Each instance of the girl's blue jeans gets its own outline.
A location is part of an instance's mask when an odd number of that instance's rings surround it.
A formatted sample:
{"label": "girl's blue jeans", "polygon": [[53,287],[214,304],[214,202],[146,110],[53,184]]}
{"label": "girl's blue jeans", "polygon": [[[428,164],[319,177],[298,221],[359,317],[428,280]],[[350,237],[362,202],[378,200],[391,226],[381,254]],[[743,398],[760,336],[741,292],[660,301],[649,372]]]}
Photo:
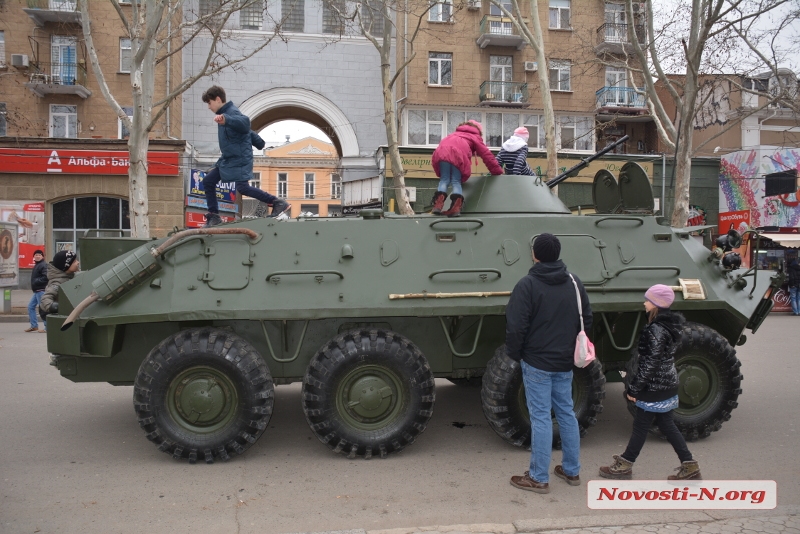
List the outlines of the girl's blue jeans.
{"label": "girl's blue jeans", "polygon": [[437,190],[441,192],[447,193],[448,186],[452,186],[452,194],[462,195],[461,172],[453,165],[447,162],[440,162],[440,179]]}

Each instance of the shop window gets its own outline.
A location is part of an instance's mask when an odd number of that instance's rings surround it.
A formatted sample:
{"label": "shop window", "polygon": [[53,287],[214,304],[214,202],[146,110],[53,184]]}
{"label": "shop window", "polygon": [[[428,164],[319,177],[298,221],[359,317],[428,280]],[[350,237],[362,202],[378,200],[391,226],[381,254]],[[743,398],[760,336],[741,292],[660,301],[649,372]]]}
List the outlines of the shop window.
{"label": "shop window", "polygon": [[319,204],[301,204],[300,208],[301,214],[306,215],[319,215]]}
{"label": "shop window", "polygon": [[328,213],[327,214],[328,217],[338,217],[342,216],[342,207],[339,205],[328,205],[327,208]]}
{"label": "shop window", "polygon": [[97,230],[93,235],[104,237],[130,236],[129,204],[127,200],[109,197],[78,197],[54,203],[52,207],[53,242],[55,252],[62,250],[78,251],[78,238],[84,235],[87,230]]}

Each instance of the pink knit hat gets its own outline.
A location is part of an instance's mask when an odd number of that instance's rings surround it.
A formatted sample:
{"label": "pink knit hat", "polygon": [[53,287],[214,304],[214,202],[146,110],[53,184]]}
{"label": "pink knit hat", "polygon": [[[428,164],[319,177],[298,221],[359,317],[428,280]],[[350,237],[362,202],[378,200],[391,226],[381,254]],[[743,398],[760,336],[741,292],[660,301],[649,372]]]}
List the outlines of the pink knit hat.
{"label": "pink knit hat", "polygon": [[657,284],[648,289],[645,294],[645,299],[654,305],[659,308],[666,309],[670,307],[674,300],[674,292],[670,287],[662,284]]}
{"label": "pink knit hat", "polygon": [[520,127],[514,130],[514,136],[516,136],[526,140],[529,138],[529,132],[527,128],[523,127]]}
{"label": "pink knit hat", "polygon": [[482,124],[478,121],[474,120],[469,120],[468,123],[474,126],[478,129],[481,134],[483,130]]}

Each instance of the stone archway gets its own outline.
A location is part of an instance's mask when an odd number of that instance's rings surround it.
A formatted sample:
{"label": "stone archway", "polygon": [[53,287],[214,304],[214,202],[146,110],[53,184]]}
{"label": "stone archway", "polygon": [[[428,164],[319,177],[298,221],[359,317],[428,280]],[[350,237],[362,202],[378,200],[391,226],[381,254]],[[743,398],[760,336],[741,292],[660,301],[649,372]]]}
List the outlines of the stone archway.
{"label": "stone archway", "polygon": [[349,120],[336,105],[325,97],[313,91],[299,88],[275,88],[258,93],[245,101],[239,107],[243,114],[251,117],[251,128],[257,131],[272,123],[282,120],[302,120],[319,128],[328,135],[342,158],[359,156],[358,140]]}

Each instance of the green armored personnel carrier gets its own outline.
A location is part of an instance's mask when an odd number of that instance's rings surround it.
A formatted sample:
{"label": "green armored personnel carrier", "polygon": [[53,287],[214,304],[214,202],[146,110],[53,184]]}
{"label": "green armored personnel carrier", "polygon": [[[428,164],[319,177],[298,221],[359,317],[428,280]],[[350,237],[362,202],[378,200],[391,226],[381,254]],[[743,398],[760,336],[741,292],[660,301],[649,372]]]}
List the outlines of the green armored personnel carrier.
{"label": "green armored personnel carrier", "polygon": [[[273,385],[302,382],[302,407],[312,431],[328,447],[349,457],[385,456],[407,447],[424,431],[436,405],[435,377],[459,383],[480,382],[483,410],[492,428],[507,442],[524,447],[531,437],[519,366],[504,354],[505,309],[510,291],[531,266],[531,242],[544,231],[560,237],[563,261],[584,282],[595,315],[591,334],[599,360],[574,374],[573,397],[582,432],[594,424],[602,406],[606,381],[619,381],[636,361],[635,344],[645,322],[642,295],[651,284],[664,283],[676,289],[675,307],[689,319],[676,361],[680,376],[680,406],[675,420],[688,439],[705,437],[728,420],[740,394],[740,365],[733,347],[745,342],[744,328],[755,331],[771,309],[770,291],[782,281],[776,273],[738,269],[729,251],[741,239],[735,232],[722,238],[713,252],[689,235],[700,228],[672,228],[653,214],[653,197],[647,176],[636,163],[627,163],[617,176],[600,170],[594,184],[596,215],[573,215],[551,191],[551,184],[529,176],[477,176],[465,183],[466,205],[459,219],[420,215],[409,218],[365,210],[359,218],[254,219],[207,229],[185,230],[165,239],[145,242],[130,252],[85,270],[61,288],[59,314],[48,316],[48,347],[62,376],[73,381],[133,385],[134,408],[148,439],[175,458],[210,462],[244,452],[264,433],[273,410]],[[89,242],[82,244],[82,255],[91,252]]]}

